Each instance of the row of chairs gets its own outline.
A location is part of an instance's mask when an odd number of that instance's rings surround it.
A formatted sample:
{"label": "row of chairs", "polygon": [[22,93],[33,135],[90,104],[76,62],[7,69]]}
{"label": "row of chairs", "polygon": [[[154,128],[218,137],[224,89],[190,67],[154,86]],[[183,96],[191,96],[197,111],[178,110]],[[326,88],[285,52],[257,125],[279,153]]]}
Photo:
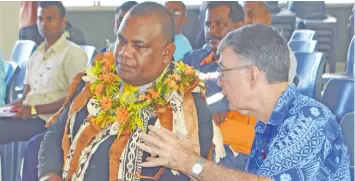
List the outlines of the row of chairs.
{"label": "row of chairs", "polygon": [[321,99],[321,95],[322,85],[320,80],[324,69],[324,60],[322,52],[317,52],[317,41],[313,40],[315,31],[311,30],[295,30],[291,37],[291,38],[288,44],[291,49],[294,53],[297,60],[297,72],[298,82],[297,87],[300,92],[305,95],[314,98],[319,101]]}
{"label": "row of chairs", "polygon": [[336,58],[335,60],[336,54],[335,48],[338,40],[337,19],[330,15],[326,14],[326,9],[324,1],[290,1],[288,9],[279,9],[277,1],[270,1],[266,3],[268,3],[271,11],[273,13],[272,20],[272,25],[277,28],[281,30],[284,36],[289,41],[293,31],[297,29],[307,29],[315,31],[315,38],[318,43],[318,50],[324,54],[324,58],[329,65],[330,70],[331,74],[335,72]]}

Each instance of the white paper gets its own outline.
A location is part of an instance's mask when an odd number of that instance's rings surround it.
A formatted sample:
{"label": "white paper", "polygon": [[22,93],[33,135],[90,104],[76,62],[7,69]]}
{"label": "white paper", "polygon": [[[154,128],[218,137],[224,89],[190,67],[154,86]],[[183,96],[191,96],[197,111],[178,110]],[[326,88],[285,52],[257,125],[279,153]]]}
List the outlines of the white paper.
{"label": "white paper", "polygon": [[8,106],[4,107],[0,107],[0,117],[12,117],[16,116],[16,112],[10,112],[10,110],[14,107],[12,106]]}

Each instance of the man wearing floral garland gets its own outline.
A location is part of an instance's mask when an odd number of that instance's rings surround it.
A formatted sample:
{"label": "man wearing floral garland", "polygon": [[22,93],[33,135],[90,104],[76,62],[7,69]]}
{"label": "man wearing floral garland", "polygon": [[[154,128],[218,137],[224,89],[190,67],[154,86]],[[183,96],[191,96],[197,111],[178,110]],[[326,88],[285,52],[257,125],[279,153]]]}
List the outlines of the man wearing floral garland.
{"label": "man wearing floral garland", "polygon": [[[96,57],[95,66],[87,70],[85,75],[80,73],[74,80],[68,96],[63,107],[49,122],[50,126],[44,138],[39,154],[39,175],[41,181],[54,181],[69,180],[73,181],[122,180],[191,180],[188,176],[170,169],[163,167],[146,168],[142,169],[141,164],[149,155],[136,147],[137,143],[143,142],[138,137],[139,133],[146,131],[149,124],[166,128],[175,132],[182,132],[194,145],[193,151],[206,159],[212,143],[212,125],[211,114],[200,93],[199,80],[194,69],[180,62],[172,64],[175,47],[173,42],[174,32],[173,19],[169,12],[161,5],[153,2],[144,2],[133,7],[124,18],[118,33],[115,48],[115,56],[109,51],[103,56]],[[115,60],[116,67],[113,65]]]}

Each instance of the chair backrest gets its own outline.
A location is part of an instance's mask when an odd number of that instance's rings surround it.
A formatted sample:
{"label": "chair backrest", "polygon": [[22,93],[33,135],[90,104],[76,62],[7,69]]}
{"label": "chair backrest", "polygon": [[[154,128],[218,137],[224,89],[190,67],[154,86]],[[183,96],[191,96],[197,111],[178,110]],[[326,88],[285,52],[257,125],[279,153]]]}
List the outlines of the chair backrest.
{"label": "chair backrest", "polygon": [[299,41],[307,41],[312,40],[314,39],[315,31],[311,30],[302,29],[298,29],[294,31],[291,37],[290,41],[298,40]]}
{"label": "chair backrest", "polygon": [[355,36],[354,35],[350,43],[348,50],[347,58],[346,73],[350,75],[353,75],[354,71],[353,69],[354,65],[354,54],[355,48],[354,50],[354,45],[355,41],[354,43]]}
{"label": "chair backrest", "polygon": [[278,4],[278,1],[264,1],[268,4],[269,10],[272,14],[278,13],[280,12],[280,8]]}
{"label": "chair backrest", "polygon": [[321,95],[322,86],[321,84],[321,80],[324,69],[324,64],[323,53],[319,52],[308,53],[304,52],[294,52],[295,56],[297,60],[297,68],[296,73],[299,80],[297,87],[298,89],[302,94],[320,101]]}
{"label": "chair backrest", "polygon": [[30,57],[37,47],[35,42],[30,40],[18,40],[15,44],[12,51],[11,56],[11,61],[16,61],[14,62],[18,63],[23,60],[29,60],[30,58]]}
{"label": "chair backrest", "polygon": [[18,65],[14,62],[10,61],[6,61],[4,62],[5,70],[6,78],[5,76],[6,88],[6,98],[5,102],[8,103],[12,102],[13,95],[12,95],[14,91],[15,83],[17,77],[20,71],[20,69]]}
{"label": "chair backrest", "polygon": [[297,17],[304,19],[324,19],[326,14],[326,10],[325,3],[324,1],[290,1],[288,9],[296,14]]}
{"label": "chair backrest", "polygon": [[314,52],[316,51],[317,43],[317,41],[315,40],[310,40],[306,41],[300,40],[290,40],[288,44],[292,51],[295,52],[310,52],[308,53]]}
{"label": "chair backrest", "polygon": [[327,84],[324,90],[324,92],[322,96],[321,102],[329,108],[333,113],[336,117],[338,122],[342,119],[345,114],[350,112],[354,112],[354,80],[349,80],[331,79]]}
{"label": "chair backrest", "polygon": [[84,45],[82,46],[81,47],[87,55],[88,57],[88,66],[92,64],[91,63],[93,59],[96,55],[98,52],[94,46]]}
{"label": "chair backrest", "polygon": [[347,144],[349,155],[350,153],[350,165],[353,166],[354,166],[354,112],[350,113],[345,114],[345,115],[341,121],[341,126],[344,139],[346,146]]}

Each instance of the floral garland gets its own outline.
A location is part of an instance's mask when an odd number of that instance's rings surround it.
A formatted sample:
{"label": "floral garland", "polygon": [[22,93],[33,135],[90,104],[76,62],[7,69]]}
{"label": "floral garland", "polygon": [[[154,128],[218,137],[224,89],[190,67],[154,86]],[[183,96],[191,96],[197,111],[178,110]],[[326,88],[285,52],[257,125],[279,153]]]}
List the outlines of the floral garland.
{"label": "floral garland", "polygon": [[183,63],[182,61],[174,62],[175,66],[173,70],[166,69],[158,79],[151,85],[146,93],[140,93],[138,87],[127,84],[123,84],[123,91],[120,91],[120,88],[123,83],[119,76],[115,74],[114,56],[110,50],[103,55],[95,57],[95,64],[91,67],[86,69],[86,74],[83,78],[84,81],[89,82],[91,102],[93,100],[96,104],[96,111],[93,115],[92,121],[97,125],[102,128],[117,122],[119,123],[119,134],[123,129],[127,128],[132,132],[136,127],[140,127],[144,131],[143,120],[140,114],[143,108],[150,107],[155,108],[159,105],[166,107],[170,105],[165,99],[166,96],[173,91],[177,91],[179,94],[183,94],[186,89],[188,89],[191,81],[198,79],[197,71],[190,66]]}

